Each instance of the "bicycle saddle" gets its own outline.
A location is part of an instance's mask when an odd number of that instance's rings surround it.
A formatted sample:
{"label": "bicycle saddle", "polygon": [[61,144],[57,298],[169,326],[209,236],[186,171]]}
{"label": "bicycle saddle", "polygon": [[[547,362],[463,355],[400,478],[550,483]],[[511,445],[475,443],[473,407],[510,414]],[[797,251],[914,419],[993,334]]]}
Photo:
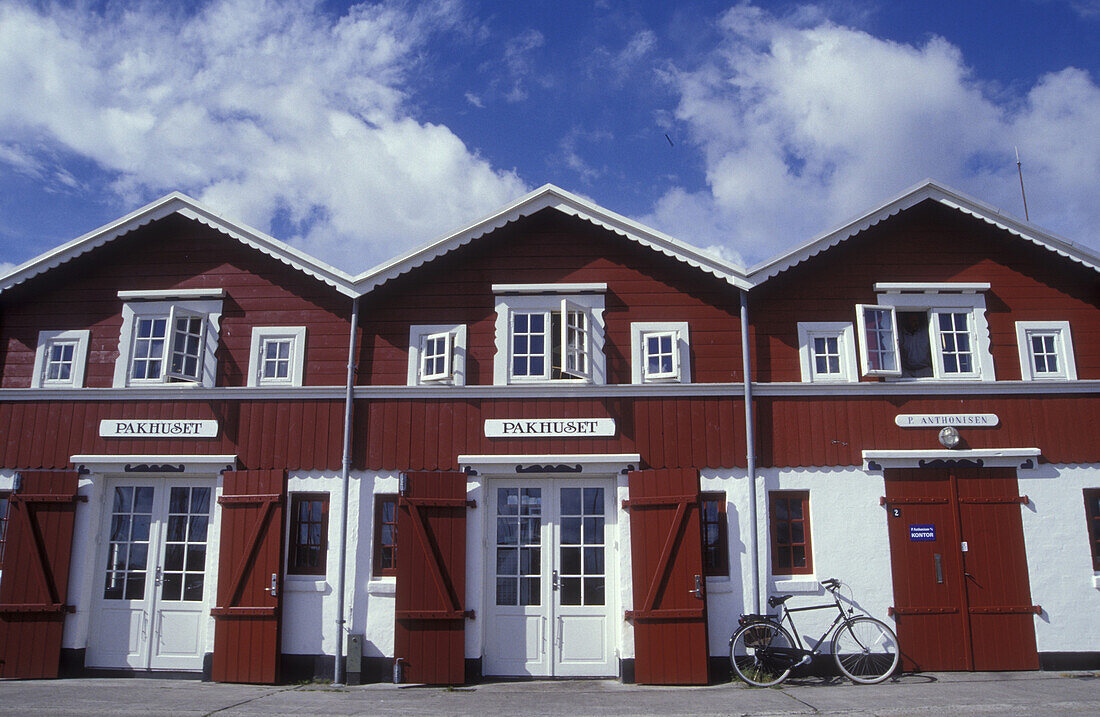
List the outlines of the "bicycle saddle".
{"label": "bicycle saddle", "polygon": [[776,607],[786,602],[790,598],[794,596],[791,593],[786,595],[776,596],[770,596],[768,599],[768,604],[772,607]]}

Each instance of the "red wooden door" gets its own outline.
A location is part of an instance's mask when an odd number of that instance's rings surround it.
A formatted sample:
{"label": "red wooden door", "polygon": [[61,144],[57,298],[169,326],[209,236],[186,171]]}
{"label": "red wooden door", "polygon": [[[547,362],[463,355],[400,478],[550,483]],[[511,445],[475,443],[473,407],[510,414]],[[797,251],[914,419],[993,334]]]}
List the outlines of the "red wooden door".
{"label": "red wooden door", "polygon": [[1025,553],[1016,476],[1013,469],[892,469],[887,471],[886,492],[897,631],[905,670],[1000,670],[1037,669],[1038,663]]}
{"label": "red wooden door", "polygon": [[0,579],[0,678],[54,678],[58,676],[66,604],[78,478],[75,472],[24,471],[20,475],[18,490],[11,494],[3,573]]}
{"label": "red wooden door", "polygon": [[402,476],[402,489],[398,504],[397,543],[396,613],[394,655],[401,663],[404,682],[431,684],[463,684],[465,680],[465,635],[466,519],[466,474],[459,472],[412,472]]}
{"label": "red wooden door", "polygon": [[217,500],[222,509],[217,606],[211,611],[216,620],[212,675],[213,681],[267,684],[276,683],[279,673],[281,602],[283,554],[283,519],[285,500],[285,473],[279,470],[225,471],[222,496]]}
{"label": "red wooden door", "polygon": [[664,469],[630,472],[629,477],[629,500],[625,503],[630,512],[631,546],[634,609],[626,614],[634,623],[635,647],[635,680],[642,684],[706,684],[708,680],[708,652],[705,583],[703,573],[699,497],[699,475],[695,469]]}

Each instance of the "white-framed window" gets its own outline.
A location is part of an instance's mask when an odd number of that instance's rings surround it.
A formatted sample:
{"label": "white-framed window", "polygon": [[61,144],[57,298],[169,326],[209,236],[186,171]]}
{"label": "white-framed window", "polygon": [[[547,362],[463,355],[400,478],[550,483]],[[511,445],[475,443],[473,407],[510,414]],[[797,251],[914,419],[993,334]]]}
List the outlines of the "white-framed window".
{"label": "white-framed window", "polygon": [[465,385],[466,325],[412,325],[410,329],[408,375],[408,385],[436,385],[441,384],[459,386]]}
{"label": "white-framed window", "polygon": [[605,284],[588,284],[495,284],[492,289],[496,295],[496,353],[494,359],[494,384],[565,381],[605,384],[604,332],[603,317]]}
{"label": "white-framed window", "polygon": [[1023,380],[1077,380],[1072,340],[1068,321],[1017,321],[1015,325],[1021,368],[1021,376]]}
{"label": "white-framed window", "polygon": [[651,382],[676,382],[687,383],[691,382],[690,361],[690,351],[688,322],[631,322],[631,381],[636,384]]}
{"label": "white-framed window", "polygon": [[989,288],[988,284],[944,284],[876,284],[877,304],[856,304],[860,359],[864,375],[891,377],[901,379],[970,380],[994,381],[994,374],[983,291]]}
{"label": "white-framed window", "polygon": [[31,383],[31,388],[74,388],[83,386],[90,332],[86,330],[69,330],[65,331],[40,331],[36,348],[34,370]]}
{"label": "white-framed window", "polygon": [[247,386],[301,386],[303,382],[305,354],[306,326],[297,327],[256,327],[252,329],[248,377]]}
{"label": "white-framed window", "polygon": [[216,362],[215,358],[224,291],[220,289],[197,289],[141,292],[121,291],[117,293],[125,302],[122,311],[122,326],[113,382],[115,387],[138,386],[190,385],[213,387],[215,382]]}
{"label": "white-framed window", "polygon": [[798,322],[798,332],[801,378],[802,382],[850,382],[858,380],[855,354],[854,329],[852,323],[842,322]]}

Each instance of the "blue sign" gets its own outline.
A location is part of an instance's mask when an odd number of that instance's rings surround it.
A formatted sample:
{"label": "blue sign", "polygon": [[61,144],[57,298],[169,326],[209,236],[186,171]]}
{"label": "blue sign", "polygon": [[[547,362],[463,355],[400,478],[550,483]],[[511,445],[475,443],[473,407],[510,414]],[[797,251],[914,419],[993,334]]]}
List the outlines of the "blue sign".
{"label": "blue sign", "polygon": [[935,524],[923,524],[919,525],[909,524],[909,530],[910,540],[913,542],[934,542],[936,538]]}

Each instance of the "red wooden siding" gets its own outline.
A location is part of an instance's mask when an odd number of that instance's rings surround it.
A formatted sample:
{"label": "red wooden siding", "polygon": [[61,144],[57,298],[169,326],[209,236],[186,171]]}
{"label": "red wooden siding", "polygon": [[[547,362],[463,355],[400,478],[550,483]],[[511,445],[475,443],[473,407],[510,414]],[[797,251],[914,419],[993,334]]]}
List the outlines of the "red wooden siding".
{"label": "red wooden siding", "polygon": [[0,678],[52,678],[58,676],[66,604],[78,477],[75,472],[44,472],[26,471],[21,474],[22,485],[10,496],[8,528],[3,575],[0,581]]}
{"label": "red wooden siding", "polygon": [[[342,459],[343,400],[285,401],[268,400],[218,401],[193,400],[152,402],[94,401],[64,402],[0,402],[0,465],[13,468],[68,468],[73,454],[237,454],[239,466],[245,468],[283,468],[291,470],[338,469]],[[177,440],[99,438],[100,419],[218,419],[221,433],[218,438]]]}
{"label": "red wooden siding", "polygon": [[407,383],[409,327],[414,324],[466,324],[468,333],[466,368],[467,385],[492,385],[496,303],[490,287],[495,283],[607,282],[608,290],[605,298],[606,352],[608,383],[630,383],[630,323],[640,321],[688,321],[694,382],[739,382],[741,375],[738,292],[727,283],[589,223],[548,210],[516,222],[390,282],[365,298],[361,309],[365,343],[361,352],[359,384],[400,385]]}
{"label": "red wooden siding", "polygon": [[995,372],[999,380],[1019,380],[1021,376],[1014,323],[1021,320],[1069,320],[1079,379],[1100,379],[1100,279],[1096,272],[954,210],[928,202],[895,216],[773,279],[750,294],[750,321],[753,329],[752,344],[755,379],[761,381],[800,381],[797,323],[814,321],[855,322],[855,303],[875,303],[875,282],[989,282],[992,288],[985,293]]}
{"label": "red wooden siding", "polygon": [[284,472],[276,470],[256,471],[228,471],[224,473],[223,493],[219,500],[222,509],[217,606],[211,611],[215,619],[215,643],[212,666],[212,680],[220,682],[274,684],[278,679],[282,590],[283,548],[284,540],[283,521],[286,493]]}
{"label": "red wooden siding", "polygon": [[705,585],[703,573],[698,471],[691,469],[637,471],[629,473],[629,501],[631,540],[631,564],[633,584],[633,610],[627,614],[634,624],[635,648],[635,679],[640,684],[706,684],[708,680],[708,652]]}
{"label": "red wooden siding", "polygon": [[939,449],[938,428],[898,428],[894,422],[897,414],[988,413],[999,415],[999,425],[994,428],[959,428],[968,448],[1038,447],[1042,452],[1042,460],[1053,463],[1091,463],[1100,461],[1100,445],[1094,439],[1093,427],[1100,421],[1100,402],[1088,395],[1004,396],[918,398],[900,397],[853,398],[818,396],[796,397],[763,397],[756,400],[758,455],[761,466],[811,466],[862,465],[862,449]]}
{"label": "red wooden siding", "polygon": [[111,387],[120,334],[122,300],[117,297],[118,290],[154,290],[180,288],[223,288],[226,292],[220,325],[217,376],[218,386],[246,385],[252,326],[307,326],[304,384],[309,385],[341,385],[345,384],[351,301],[331,287],[202,224],[175,215],[142,228],[10,290],[0,297],[0,345],[4,350],[0,388],[29,388],[39,330],[91,329],[85,386]]}
{"label": "red wooden siding", "polygon": [[466,474],[459,472],[415,472],[404,475],[405,487],[399,499],[398,520],[398,556],[395,603],[394,656],[400,660],[404,682],[430,684],[464,684],[466,544]]}
{"label": "red wooden siding", "polygon": [[[357,403],[356,435],[366,435],[366,441],[357,442],[355,464],[369,469],[450,470],[458,468],[456,457],[461,454],[640,453],[644,465],[655,468],[688,466],[705,467],[744,466],[744,426],[742,402],[731,398],[701,398],[452,400],[373,400]],[[543,439],[489,439],[484,437],[484,420],[492,418],[559,418],[564,417],[614,417],[617,423],[617,435],[609,438]]]}

